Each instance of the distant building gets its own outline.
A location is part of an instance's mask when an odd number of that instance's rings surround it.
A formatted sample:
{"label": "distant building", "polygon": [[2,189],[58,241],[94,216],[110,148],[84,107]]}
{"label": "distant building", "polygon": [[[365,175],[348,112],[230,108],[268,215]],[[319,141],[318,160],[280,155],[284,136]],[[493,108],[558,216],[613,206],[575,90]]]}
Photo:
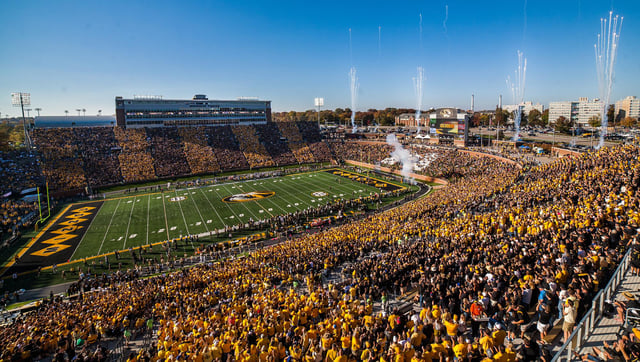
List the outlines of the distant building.
{"label": "distant building", "polygon": [[636,96],[629,96],[615,103],[615,111],[616,119],[620,120],[628,117],[635,118],[636,120],[640,119],[640,99],[636,98]]}
{"label": "distant building", "polygon": [[592,117],[596,117],[600,118],[603,105],[603,102],[596,98],[591,101],[586,97],[580,97],[578,104],[578,117],[577,122],[580,127],[584,127],[589,125],[589,121]]}
{"label": "distant building", "polygon": [[[539,103],[534,104],[530,101],[528,101],[520,104],[525,115],[528,115],[531,110],[535,109],[539,111],[541,113],[543,113],[544,109],[543,105]],[[506,110],[511,113],[512,113],[516,110],[518,105],[504,105],[502,110]]]}
{"label": "distant building", "polygon": [[115,126],[116,122],[115,116],[102,116],[36,116],[34,119],[34,128],[58,128],[81,127],[111,127]]}
{"label": "distant building", "polygon": [[555,122],[560,117],[562,116],[576,123],[576,126],[585,127],[589,125],[589,120],[594,116],[600,117],[600,113],[602,108],[602,102],[597,98],[590,101],[587,97],[580,97],[578,101],[572,101],[550,102],[549,107],[549,122]]}
{"label": "distant building", "polygon": [[[395,122],[396,126],[413,127],[417,127],[415,113],[403,113],[395,117]],[[427,112],[422,112],[420,118],[420,127],[424,127],[428,124],[429,120]]]}
{"label": "distant building", "polygon": [[217,125],[239,125],[262,124],[271,121],[271,101],[253,99],[223,100],[210,100],[204,95],[196,95],[190,100],[166,100],[159,97],[134,97],[133,99],[115,98],[117,126],[130,128],[149,127],[180,126]]}

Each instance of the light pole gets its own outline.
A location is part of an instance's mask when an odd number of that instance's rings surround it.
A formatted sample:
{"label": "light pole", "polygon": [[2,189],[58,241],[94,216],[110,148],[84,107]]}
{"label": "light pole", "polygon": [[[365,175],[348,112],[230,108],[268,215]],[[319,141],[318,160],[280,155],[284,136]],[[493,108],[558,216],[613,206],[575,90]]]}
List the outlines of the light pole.
{"label": "light pole", "polygon": [[64,113],[65,113],[65,117],[68,118],[69,111],[67,110],[65,110]]}
{"label": "light pole", "polygon": [[317,110],[317,115],[318,129],[320,126],[320,109],[324,104],[324,98],[320,97],[316,97],[314,100],[314,105],[316,106]]}
{"label": "light pole", "polygon": [[38,113],[38,117],[40,117],[40,111],[43,109],[41,108],[38,107],[38,108],[33,109]]}
{"label": "light pole", "polygon": [[17,92],[11,94],[12,98],[12,103],[14,107],[20,107],[22,111],[23,125],[24,134],[25,138],[25,143],[27,147],[31,147],[31,144],[27,126],[26,125],[26,120],[24,114],[25,108],[23,107],[31,105],[30,100],[30,93]]}
{"label": "light pole", "polygon": [[80,116],[81,109],[76,109],[77,113],[78,111],[78,116]]}

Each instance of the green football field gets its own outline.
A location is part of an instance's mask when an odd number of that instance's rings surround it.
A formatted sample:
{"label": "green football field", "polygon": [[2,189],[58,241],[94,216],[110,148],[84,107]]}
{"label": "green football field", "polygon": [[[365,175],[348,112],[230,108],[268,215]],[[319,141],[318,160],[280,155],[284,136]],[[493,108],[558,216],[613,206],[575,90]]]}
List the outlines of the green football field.
{"label": "green football field", "polygon": [[189,235],[201,234],[224,229],[224,227],[290,213],[310,207],[317,207],[328,203],[338,198],[349,199],[381,192],[379,188],[325,171],[315,172],[249,181],[243,181],[157,193],[153,193],[105,200],[82,237],[70,260],[79,259]]}

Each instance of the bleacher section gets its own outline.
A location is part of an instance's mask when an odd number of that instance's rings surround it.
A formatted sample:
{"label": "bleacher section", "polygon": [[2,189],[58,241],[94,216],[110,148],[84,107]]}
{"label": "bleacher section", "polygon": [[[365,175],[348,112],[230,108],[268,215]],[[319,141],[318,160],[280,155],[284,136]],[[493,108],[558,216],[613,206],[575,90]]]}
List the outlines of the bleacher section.
{"label": "bleacher section", "polygon": [[[275,163],[276,166],[294,164],[298,161],[283,138],[278,129],[278,126],[272,123],[266,123],[268,124],[254,126],[258,133],[258,137],[260,142],[265,148]],[[314,161],[306,161],[310,163]]]}
{"label": "bleacher section", "polygon": [[316,162],[327,162],[331,161],[331,153],[328,146],[322,139],[319,128],[315,122],[295,122],[303,138],[308,145],[316,160]]}
{"label": "bleacher section", "polygon": [[151,155],[148,150],[149,146],[147,139],[145,129],[130,129],[126,130],[119,128],[114,128],[114,133],[121,149],[120,155],[118,156],[121,168],[121,172],[125,182],[136,182],[150,180],[155,177],[155,172],[153,166],[153,160]]}
{"label": "bleacher section", "polygon": [[38,129],[34,130],[33,135],[34,142],[39,146],[42,157],[42,170],[44,175],[49,182],[50,188],[56,190],[62,189],[67,190],[82,190],[87,184],[74,132],[72,128],[55,130],[49,129]]}
{"label": "bleacher section", "polygon": [[308,145],[304,141],[295,122],[276,122],[277,126],[283,136],[287,139],[289,146],[295,157],[298,163],[303,163],[316,162],[313,154]]}
{"label": "bleacher section", "polygon": [[83,160],[84,169],[87,180],[90,186],[98,186],[119,183],[123,180],[118,159],[119,149],[118,142],[115,137],[113,128],[81,128],[74,128],[76,139],[80,141],[77,144]]}
{"label": "bleacher section", "polygon": [[212,173],[220,171],[220,166],[211,148],[208,143],[207,136],[207,129],[204,127],[182,127],[178,130],[184,146],[184,153],[190,168],[193,174],[201,174]]}
{"label": "bleacher section", "polygon": [[264,167],[281,166],[331,160],[330,148],[322,141],[317,124],[310,122],[290,122],[286,124],[274,123],[251,126],[221,126],[175,127],[125,129],[114,127],[37,128],[32,132],[35,143],[42,157],[43,173],[48,177],[52,191],[77,191],[89,186],[93,188],[116,184],[142,182],[163,178],[214,173]]}
{"label": "bleacher section", "polygon": [[232,130],[236,138],[239,142],[240,147],[248,162],[251,168],[270,167],[275,165],[271,157],[266,150],[264,146],[260,142],[259,138],[257,137],[256,130],[253,126],[234,126]]}
{"label": "bleacher section", "polygon": [[208,132],[207,135],[208,141],[222,170],[235,170],[248,169],[249,165],[232,131],[230,126],[221,126],[213,128],[207,128]]}
{"label": "bleacher section", "polygon": [[179,138],[177,128],[173,127],[162,127],[158,128],[146,128],[147,135],[150,140],[151,151],[154,161],[154,166],[158,177],[178,176],[189,175],[191,171],[184,155],[184,149]]}

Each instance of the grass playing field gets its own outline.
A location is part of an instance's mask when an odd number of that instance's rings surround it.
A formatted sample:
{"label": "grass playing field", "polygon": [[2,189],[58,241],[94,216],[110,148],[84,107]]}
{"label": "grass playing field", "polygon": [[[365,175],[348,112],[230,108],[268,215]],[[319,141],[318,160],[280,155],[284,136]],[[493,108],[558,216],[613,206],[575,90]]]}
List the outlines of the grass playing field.
{"label": "grass playing field", "polygon": [[380,188],[323,171],[258,180],[236,182],[158,193],[152,193],[105,200],[89,224],[76,249],[69,259],[74,260],[188,235],[201,234],[224,229],[224,227],[293,212],[311,207],[321,206],[338,198],[349,199],[381,192]]}

